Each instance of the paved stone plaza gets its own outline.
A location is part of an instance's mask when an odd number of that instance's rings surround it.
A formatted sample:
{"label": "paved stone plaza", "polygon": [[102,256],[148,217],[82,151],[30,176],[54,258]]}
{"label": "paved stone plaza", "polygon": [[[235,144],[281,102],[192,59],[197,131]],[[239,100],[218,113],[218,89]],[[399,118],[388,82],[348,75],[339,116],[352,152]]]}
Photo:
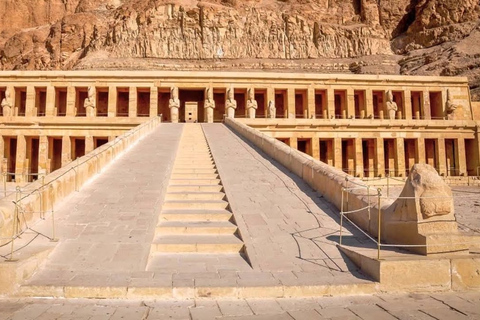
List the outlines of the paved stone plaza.
{"label": "paved stone plaza", "polygon": [[61,319],[66,320],[118,320],[122,319],[135,320],[178,319],[209,320],[214,319],[245,320],[249,319],[256,320],[296,320],[341,319],[347,320],[360,319],[400,319],[405,320],[410,319],[441,320],[474,319],[480,319],[480,293],[463,293],[455,294],[449,293],[425,295],[418,294],[406,295],[383,295],[290,299],[203,300],[161,301],[116,300],[58,299],[16,299],[0,300],[0,320],[22,320],[26,319],[39,320]]}
{"label": "paved stone plaza", "polygon": [[[125,300],[11,298],[0,300],[0,319],[301,319],[480,319],[480,292],[462,292],[421,295],[377,295],[374,283],[335,248],[338,241],[338,210],[313,191],[307,184],[245,141],[224,125],[216,124],[202,125],[232,211],[247,249],[247,262],[204,253],[186,257],[179,254],[163,255],[164,268],[147,269],[152,241],[182,132],[187,124],[162,124],[154,132],[138,142],[135,146],[102,171],[100,175],[64,201],[56,210],[58,244],[43,266],[19,292],[28,296],[80,297],[87,296],[130,298]],[[146,288],[178,288],[165,300],[153,293],[143,299],[130,294],[131,289]],[[217,298],[202,299],[196,290],[203,287],[224,287],[225,297],[218,292]],[[367,239],[356,233],[346,231],[349,245],[362,246],[367,244]],[[292,296],[318,295],[318,298],[279,298],[278,292]],[[45,232],[49,230],[48,221],[36,227]],[[322,286],[328,290],[315,293]],[[342,296],[332,297],[319,297],[338,294]],[[246,286],[251,291],[239,291]]]}

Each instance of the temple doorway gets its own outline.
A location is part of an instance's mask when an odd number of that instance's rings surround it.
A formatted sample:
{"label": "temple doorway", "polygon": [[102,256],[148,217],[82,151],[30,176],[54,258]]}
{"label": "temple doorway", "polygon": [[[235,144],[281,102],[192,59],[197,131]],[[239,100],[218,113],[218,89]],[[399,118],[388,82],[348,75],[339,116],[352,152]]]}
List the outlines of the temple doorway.
{"label": "temple doorway", "polygon": [[184,122],[188,119],[185,118],[186,112],[185,108],[186,104],[191,105],[190,103],[197,103],[196,113],[197,111],[196,119],[200,122],[204,122],[204,110],[205,90],[203,89],[197,90],[199,89],[181,89],[180,87],[179,92],[180,105],[179,116],[179,122]]}

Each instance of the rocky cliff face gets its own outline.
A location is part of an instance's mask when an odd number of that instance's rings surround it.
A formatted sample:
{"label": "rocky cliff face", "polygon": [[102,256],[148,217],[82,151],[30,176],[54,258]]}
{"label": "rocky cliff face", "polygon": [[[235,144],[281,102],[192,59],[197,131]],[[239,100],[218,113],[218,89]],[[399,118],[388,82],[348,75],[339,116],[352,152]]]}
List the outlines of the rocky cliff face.
{"label": "rocky cliff face", "polygon": [[5,69],[47,69],[134,68],[214,69],[218,67],[246,69],[253,68],[291,68],[327,72],[387,73],[455,75],[469,75],[475,94],[480,81],[478,44],[480,5],[477,0],[343,0],[212,0],[208,1],[176,0],[171,1],[157,0],[5,0],[0,5],[0,68]]}

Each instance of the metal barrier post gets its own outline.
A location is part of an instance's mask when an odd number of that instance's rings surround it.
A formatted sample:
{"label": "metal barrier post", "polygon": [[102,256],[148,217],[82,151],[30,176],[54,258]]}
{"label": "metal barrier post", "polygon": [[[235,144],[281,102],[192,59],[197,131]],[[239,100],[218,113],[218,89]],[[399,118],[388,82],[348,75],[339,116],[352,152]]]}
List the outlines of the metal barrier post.
{"label": "metal barrier post", "polygon": [[4,193],[4,197],[8,196],[7,195],[7,174],[5,171],[3,174]]}
{"label": "metal barrier post", "polygon": [[377,259],[380,260],[381,244],[381,196],[382,196],[380,187],[377,189],[378,195],[378,230],[377,235],[378,233],[377,250]]}
{"label": "metal barrier post", "polygon": [[389,174],[386,175],[387,181],[387,197],[389,197],[389,189],[390,187]]}
{"label": "metal barrier post", "polygon": [[371,216],[370,203],[371,203],[370,200],[370,186],[367,186],[367,197],[368,205],[367,209],[369,221],[370,221]]}
{"label": "metal barrier post", "polygon": [[349,208],[349,199],[348,184],[348,176],[346,176],[345,179],[346,183],[345,190],[347,191],[346,200],[346,209],[348,212]]}
{"label": "metal barrier post", "polygon": [[[52,224],[52,238],[49,240],[52,242],[58,242],[58,239],[56,239],[55,234],[55,222],[54,209],[54,205],[52,200],[51,202],[51,206]],[[51,192],[53,190],[53,186],[51,185],[50,184],[50,188]]]}
{"label": "metal barrier post", "polygon": [[14,213],[12,229],[12,236],[11,245],[10,258],[5,261],[11,262],[18,261],[15,259],[13,259],[14,247],[14,242],[16,235],[18,227],[17,225],[18,219],[18,202],[20,198],[20,187],[16,186],[16,196]]}
{"label": "metal barrier post", "polygon": [[341,197],[341,203],[340,220],[340,225],[339,244],[342,245],[342,235],[343,221],[343,217],[344,199],[344,188],[342,188]]}

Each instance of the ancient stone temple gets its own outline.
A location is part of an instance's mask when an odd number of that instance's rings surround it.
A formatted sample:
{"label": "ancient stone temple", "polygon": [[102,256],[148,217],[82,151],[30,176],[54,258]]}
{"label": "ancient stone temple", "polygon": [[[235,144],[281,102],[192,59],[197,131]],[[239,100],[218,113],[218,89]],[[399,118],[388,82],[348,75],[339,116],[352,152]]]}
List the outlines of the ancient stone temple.
{"label": "ancient stone temple", "polygon": [[[441,176],[463,177],[479,175],[478,105],[470,101],[467,79],[461,78],[349,75],[252,73],[168,72],[104,72],[80,71],[58,72],[12,72],[0,73],[0,90],[2,126],[0,130],[2,147],[3,171],[10,173],[8,180],[33,180],[37,173],[50,173],[150,118],[162,115],[162,122],[184,122],[194,113],[195,122],[221,122],[225,116],[235,118],[317,159],[357,177],[381,177],[385,176],[406,177],[413,163],[427,163],[434,167]],[[185,107],[193,103],[193,109]]]}

